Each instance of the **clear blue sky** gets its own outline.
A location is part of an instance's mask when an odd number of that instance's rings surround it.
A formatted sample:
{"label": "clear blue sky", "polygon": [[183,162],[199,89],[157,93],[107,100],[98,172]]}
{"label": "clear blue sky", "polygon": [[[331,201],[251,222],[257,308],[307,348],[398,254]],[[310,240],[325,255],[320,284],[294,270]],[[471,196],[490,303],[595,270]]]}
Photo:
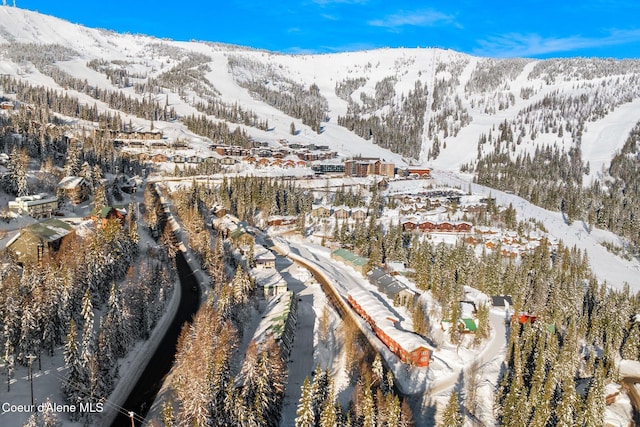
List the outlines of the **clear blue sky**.
{"label": "clear blue sky", "polygon": [[231,0],[135,1],[15,0],[18,7],[37,11],[90,27],[106,28],[120,32],[138,33],[180,40],[200,40],[236,44],[286,53],[325,53],[387,47],[442,47],[476,55],[499,57],[535,57],[540,58],[573,56],[594,57],[640,58],[640,4],[638,0],[532,1],[522,0],[478,1],[340,0],[265,1]]}

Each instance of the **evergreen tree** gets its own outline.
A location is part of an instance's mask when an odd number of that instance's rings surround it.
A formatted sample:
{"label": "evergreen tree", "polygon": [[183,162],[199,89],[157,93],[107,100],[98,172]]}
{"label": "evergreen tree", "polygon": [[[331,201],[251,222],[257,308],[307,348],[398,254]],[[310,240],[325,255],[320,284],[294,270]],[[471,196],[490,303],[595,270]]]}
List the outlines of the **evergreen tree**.
{"label": "evergreen tree", "polygon": [[89,290],[87,288],[82,300],[82,311],[81,313],[84,321],[83,328],[81,356],[81,362],[85,367],[88,367],[90,358],[94,353],[94,344],[93,335],[94,317],[93,306]]}
{"label": "evergreen tree", "polygon": [[[67,371],[67,376],[63,384],[63,390],[68,402],[75,405],[79,404],[82,400],[86,391],[87,377],[81,363],[80,355],[80,351],[77,340],[76,322],[72,319],[69,325],[69,331],[67,335],[64,350],[64,358]],[[73,418],[77,418],[76,414]]]}
{"label": "evergreen tree", "polygon": [[107,310],[104,325],[104,329],[109,338],[109,346],[115,358],[123,357],[126,353],[129,343],[129,339],[121,305],[121,292],[114,282],[111,287],[109,298],[107,304]]}
{"label": "evergreen tree", "polygon": [[108,205],[107,197],[107,193],[106,186],[101,181],[96,188],[94,194],[94,212],[97,213],[104,207]]}
{"label": "evergreen tree", "polygon": [[66,176],[79,176],[82,168],[81,165],[81,160],[80,158],[81,154],[79,149],[76,143],[72,143],[67,150],[67,155],[64,167],[64,171]]}
{"label": "evergreen tree", "polygon": [[57,413],[53,411],[53,407],[51,402],[49,398],[47,398],[45,404],[45,409],[42,414],[42,422],[41,427],[57,427],[61,425],[60,421],[59,421]]}
{"label": "evergreen tree", "polygon": [[14,146],[10,154],[7,166],[7,172],[5,186],[6,191],[17,196],[24,196],[28,194],[27,172],[27,168],[29,160],[29,156],[25,150],[21,150]]}
{"label": "evergreen tree", "polygon": [[597,427],[602,426],[606,407],[605,394],[605,374],[603,364],[599,364],[596,368],[593,378],[592,378],[584,401],[583,427]]}
{"label": "evergreen tree", "polygon": [[305,379],[301,391],[301,396],[298,407],[296,412],[297,416],[295,420],[295,427],[313,427],[315,424],[315,418],[311,385],[307,376]]}
{"label": "evergreen tree", "polygon": [[320,414],[319,421],[317,424],[321,427],[332,427],[338,425],[338,410],[335,403],[335,391],[333,385],[331,384],[327,392],[326,398],[323,403]]}
{"label": "evergreen tree", "polygon": [[362,411],[363,415],[362,424],[363,427],[376,427],[376,407],[373,396],[371,388],[365,384],[364,387],[363,396]]}
{"label": "evergreen tree", "polygon": [[447,404],[444,409],[441,418],[440,425],[444,427],[462,427],[464,421],[461,412],[460,401],[459,403],[458,393],[454,390],[451,394]]}

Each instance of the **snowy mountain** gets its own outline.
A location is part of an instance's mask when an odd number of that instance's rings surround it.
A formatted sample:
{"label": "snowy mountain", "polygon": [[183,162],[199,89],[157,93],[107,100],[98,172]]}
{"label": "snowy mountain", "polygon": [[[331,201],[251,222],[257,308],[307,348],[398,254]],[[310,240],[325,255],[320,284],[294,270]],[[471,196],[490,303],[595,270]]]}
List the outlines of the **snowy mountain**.
{"label": "snowy mountain", "polygon": [[[502,60],[475,57],[441,49],[389,49],[321,55],[284,55],[241,47],[201,42],[181,42],[87,28],[35,12],[5,6],[0,8],[0,35],[1,47],[0,73],[59,90],[65,89],[88,104],[97,102],[63,81],[66,76],[82,80],[92,87],[118,91],[135,99],[151,99],[174,108],[178,118],[206,113],[213,121],[227,121],[231,130],[240,127],[256,139],[275,142],[282,138],[327,145],[345,156],[356,155],[379,156],[397,163],[426,164],[438,168],[455,170],[492,151],[507,147],[512,155],[534,152],[536,146],[555,145],[566,151],[580,143],[583,161],[591,163],[586,182],[608,164],[638,120],[640,62],[591,59],[535,60],[520,59]],[[154,123],[170,137],[184,137],[189,134],[180,120]],[[142,127],[149,126],[149,120],[129,114],[125,117]],[[219,112],[224,108],[242,110],[242,119]],[[293,126],[298,136],[291,136]]]}

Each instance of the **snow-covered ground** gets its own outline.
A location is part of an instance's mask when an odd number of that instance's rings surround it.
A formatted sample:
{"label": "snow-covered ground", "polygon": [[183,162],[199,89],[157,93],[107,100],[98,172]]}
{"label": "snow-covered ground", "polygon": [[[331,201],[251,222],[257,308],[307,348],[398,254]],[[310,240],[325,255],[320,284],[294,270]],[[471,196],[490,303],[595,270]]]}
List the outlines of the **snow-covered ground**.
{"label": "snow-covered ground", "polygon": [[[482,366],[494,360],[505,349],[505,336],[504,313],[491,313],[491,319],[493,331],[491,338],[476,349],[444,345],[435,349],[433,355],[433,360],[428,368],[421,368],[417,367],[409,368],[404,364],[384,346],[358,316],[357,320],[363,325],[362,330],[372,343],[385,359],[388,365],[393,371],[398,385],[405,394],[420,394],[427,391],[432,395],[445,391],[454,385],[459,374],[468,366],[475,361]],[[280,238],[274,238],[275,245],[283,252],[294,259],[300,258],[327,277],[341,296],[345,299],[349,291],[357,289],[375,293],[375,288],[361,275],[350,267],[332,260],[329,256],[329,250],[313,244],[288,241]],[[403,313],[405,319],[410,319],[409,314],[403,308],[395,308]],[[382,295],[376,294],[383,299]]]}
{"label": "snow-covered ground", "polygon": [[588,254],[590,265],[597,278],[611,287],[621,290],[627,282],[632,292],[640,291],[640,260],[636,259],[628,261],[608,251],[600,242],[607,241],[620,244],[620,238],[612,233],[594,228],[589,233],[589,226],[581,221],[575,221],[571,224],[567,224],[560,212],[555,212],[544,209],[530,203],[523,198],[487,187],[472,183],[472,176],[443,171],[432,171],[432,175],[437,181],[446,185],[457,186],[465,190],[470,189],[474,193],[495,197],[498,205],[507,206],[511,204],[516,209],[518,221],[533,218],[542,222],[550,235],[561,240],[565,246],[575,247]]}
{"label": "snow-covered ground", "polygon": [[[480,91],[467,92],[466,86],[485,59],[441,49],[384,49],[321,55],[284,55],[231,46],[193,42],[180,42],[139,35],[124,34],[82,27],[56,18],[17,8],[0,7],[0,41],[7,43],[56,43],[73,50],[78,54],[56,64],[66,72],[97,87],[121,91],[132,98],[141,99],[145,96],[137,93],[132,87],[116,88],[104,74],[86,66],[89,60],[98,58],[111,65],[116,61],[133,74],[155,77],[176,65],[190,53],[204,54],[210,57],[204,83],[219,92],[219,99],[229,104],[236,104],[269,122],[269,131],[230,123],[231,130],[239,127],[256,139],[276,146],[281,139],[294,140],[303,144],[315,143],[329,146],[341,156],[363,155],[382,158],[400,165],[431,162],[431,166],[445,170],[456,170],[463,164],[476,159],[478,135],[487,134],[505,120],[510,120],[526,109],[554,93],[571,96],[597,90],[598,83],[615,80],[617,75],[601,80],[588,80],[571,75],[571,64],[552,82],[546,82],[540,77],[532,77],[532,72],[542,61],[529,60],[517,74],[508,78],[503,87],[484,93]],[[434,139],[423,135],[420,151],[415,156],[419,161],[406,158],[365,140],[337,123],[337,117],[347,114],[347,102],[336,94],[336,84],[349,79],[364,78],[365,83],[350,96],[357,103],[361,95],[374,96],[377,83],[394,75],[394,102],[400,103],[418,80],[428,87],[429,105],[432,100],[435,82],[439,79],[457,79],[451,92],[461,99],[461,105],[473,120],[456,135],[448,134],[437,159],[427,160],[426,152],[431,148]],[[315,84],[328,103],[328,120],[322,124],[324,130],[319,134],[303,123],[255,97],[238,83],[228,66],[229,56],[246,59],[304,86]],[[583,160],[591,163],[591,173],[584,182],[589,182],[622,146],[629,130],[637,121],[638,100],[630,101],[617,106],[610,106],[605,117],[588,123],[582,137]],[[188,153],[207,154],[210,141],[189,131],[178,119],[172,122],[156,121],[154,125],[169,141],[181,139],[192,145]],[[0,63],[0,73],[61,90],[53,80],[28,64],[16,63],[5,57]],[[181,117],[198,113],[188,96],[181,98],[178,93],[168,92],[157,95],[158,102],[166,101]],[[535,144],[550,145],[556,143],[566,150],[573,144],[554,134],[539,134],[534,144],[527,136],[516,152],[532,151]],[[492,113],[487,113],[482,105],[496,102],[493,98],[504,96],[511,93],[514,101]],[[137,129],[148,129],[150,122],[128,114],[122,114],[123,121],[132,123]],[[103,111],[109,107],[85,94],[71,90],[71,94],[89,105],[95,104]],[[434,112],[425,110],[425,130]],[[521,89],[530,89],[534,93],[527,97],[520,96]],[[292,122],[300,132],[294,136],[289,133]],[[462,67],[457,74],[451,74],[457,63]],[[70,120],[68,124],[80,124],[79,120]],[[144,80],[131,77],[136,82]]]}
{"label": "snow-covered ground", "polygon": [[[119,361],[119,382],[109,398],[101,400],[103,404],[95,421],[95,425],[110,425],[112,420],[122,408],[121,407],[138,377],[163,335],[166,324],[173,319],[180,297],[180,286],[174,286],[174,291],[166,306],[164,315],[158,322],[148,341],[138,341],[129,351],[126,357]],[[55,348],[55,354],[52,358],[44,354],[41,357],[41,368],[37,360],[33,363],[33,381],[34,399],[36,406],[48,401],[56,405],[65,405],[66,403],[61,387],[66,379],[66,370],[63,358],[63,346]],[[27,367],[17,366],[11,384],[11,392],[7,391],[6,384],[0,390],[0,405],[31,405],[31,388]],[[31,414],[29,410],[23,411],[18,408],[8,406],[0,411],[0,426],[19,426],[26,423]],[[78,206],[70,206],[62,211],[65,216],[61,218],[68,220],[79,214],[86,215],[90,212],[90,207],[88,203]],[[80,410],[61,406],[57,414],[58,420],[65,426],[80,426],[81,422],[70,422],[68,413]],[[36,221],[32,218],[21,216],[7,224],[2,222],[1,229],[15,229]],[[141,233],[141,248],[153,247],[156,243],[145,233]],[[142,199],[142,193],[133,194],[131,200]],[[0,369],[4,370],[4,364],[0,362]],[[128,198],[123,203],[128,203]]]}

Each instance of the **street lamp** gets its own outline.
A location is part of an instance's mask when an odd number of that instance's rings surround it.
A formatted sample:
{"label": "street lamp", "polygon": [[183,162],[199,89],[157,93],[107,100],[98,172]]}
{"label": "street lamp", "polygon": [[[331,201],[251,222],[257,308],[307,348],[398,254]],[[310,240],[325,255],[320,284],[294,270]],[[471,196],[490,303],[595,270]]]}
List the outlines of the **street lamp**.
{"label": "street lamp", "polygon": [[34,355],[30,355],[26,356],[29,361],[29,376],[31,392],[31,403],[32,411],[35,412],[34,394],[33,387],[32,362],[38,357]]}

